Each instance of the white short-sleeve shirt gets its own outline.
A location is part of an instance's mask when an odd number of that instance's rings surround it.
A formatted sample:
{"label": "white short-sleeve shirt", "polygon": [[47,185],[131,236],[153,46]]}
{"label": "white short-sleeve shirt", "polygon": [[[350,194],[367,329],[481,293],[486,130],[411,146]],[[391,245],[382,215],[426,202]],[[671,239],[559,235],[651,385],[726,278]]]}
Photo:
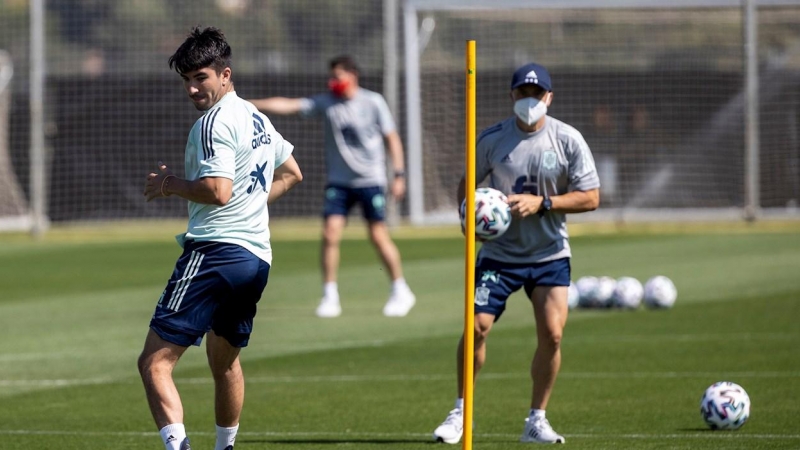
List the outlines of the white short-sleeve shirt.
{"label": "white short-sleeve shirt", "polygon": [[187,240],[228,242],[242,246],[271,265],[272,259],[267,201],[275,169],[289,158],[293,150],[293,145],[284,139],[275,129],[267,117],[256,109],[251,103],[238,97],[235,92],[230,92],[198,119],[190,131],[185,154],[185,175],[188,180],[194,180],[206,177],[221,177],[233,180],[232,197],[226,205],[222,206],[188,202],[189,222],[187,232],[176,237],[181,246]]}

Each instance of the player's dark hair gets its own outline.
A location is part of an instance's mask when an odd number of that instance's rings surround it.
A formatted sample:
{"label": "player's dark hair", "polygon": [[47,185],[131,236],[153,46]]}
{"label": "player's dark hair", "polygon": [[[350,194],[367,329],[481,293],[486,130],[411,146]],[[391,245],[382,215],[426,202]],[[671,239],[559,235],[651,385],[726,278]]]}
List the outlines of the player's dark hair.
{"label": "player's dark hair", "polygon": [[184,42],[169,59],[169,67],[181,74],[209,67],[214,69],[218,74],[227,67],[231,66],[232,50],[221,30],[214,27],[209,27],[202,30],[198,27],[194,27]]}
{"label": "player's dark hair", "polygon": [[358,76],[359,74],[359,69],[353,57],[346,55],[340,55],[330,60],[329,67],[331,70],[338,67],[350,73],[352,73]]}

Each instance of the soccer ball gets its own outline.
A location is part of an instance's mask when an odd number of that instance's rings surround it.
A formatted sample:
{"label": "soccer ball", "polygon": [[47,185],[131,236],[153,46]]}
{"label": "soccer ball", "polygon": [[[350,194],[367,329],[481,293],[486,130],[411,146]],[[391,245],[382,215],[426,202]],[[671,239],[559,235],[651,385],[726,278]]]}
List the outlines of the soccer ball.
{"label": "soccer ball", "polygon": [[644,295],[643,299],[645,304],[649,307],[654,308],[670,308],[674,305],[677,295],[677,291],[675,285],[668,277],[662,276],[656,276],[649,279],[644,286]]}
{"label": "soccer ball", "polygon": [[636,278],[624,276],[619,278],[617,281],[613,297],[613,304],[617,307],[629,309],[635,309],[640,306],[643,296],[644,290],[642,285]]}
{"label": "soccer ball", "polygon": [[598,284],[598,280],[597,277],[591,276],[585,276],[578,279],[575,285],[578,292],[579,302],[579,306],[584,307],[589,307],[593,306]]}
{"label": "soccer ball", "polygon": [[585,276],[578,279],[576,283],[576,287],[579,295],[579,306],[584,307],[592,307],[595,303],[596,293],[598,286],[598,278],[593,276]]}
{"label": "soccer ball", "polygon": [[613,278],[605,276],[601,277],[586,276],[580,278],[577,283],[578,292],[580,296],[579,305],[586,308],[598,308],[610,306],[611,299],[615,289],[616,282]]}
{"label": "soccer ball", "polygon": [[608,307],[613,305],[613,296],[615,292],[617,282],[614,278],[606,276],[602,276],[598,278],[598,284],[595,296],[595,307]]}
{"label": "soccer ball", "polygon": [[[511,217],[510,206],[508,205],[507,198],[502,192],[492,188],[483,187],[477,189],[475,193],[476,223],[475,235],[485,240],[495,239],[505,234],[511,223]],[[465,231],[466,227],[465,221],[466,215],[466,198],[462,203],[460,210],[460,215],[462,230]]]}
{"label": "soccer ball", "polygon": [[568,308],[573,309],[577,307],[579,303],[580,295],[577,287],[575,283],[571,282],[568,288]]}
{"label": "soccer ball", "polygon": [[748,420],[750,413],[750,399],[745,390],[738,384],[726,381],[713,383],[707,388],[701,399],[700,408],[701,415],[710,428],[716,430],[734,430],[743,426]]}

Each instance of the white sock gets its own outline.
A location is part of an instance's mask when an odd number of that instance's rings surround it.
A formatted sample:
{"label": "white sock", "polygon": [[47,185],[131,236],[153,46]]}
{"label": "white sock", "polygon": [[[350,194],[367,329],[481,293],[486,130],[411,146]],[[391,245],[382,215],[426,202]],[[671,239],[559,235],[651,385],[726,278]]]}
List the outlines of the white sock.
{"label": "white sock", "polygon": [[464,405],[464,399],[462,398],[457,398],[455,402],[455,408],[463,411]]}
{"label": "white sock", "polygon": [[186,437],[186,434],[184,424],[180,423],[174,423],[164,427],[159,431],[166,450],[180,450],[180,445]]}
{"label": "white sock", "polygon": [[324,282],[323,292],[325,297],[338,300],[339,298],[338,290],[338,286],[337,282]]}
{"label": "white sock", "polygon": [[541,419],[545,418],[545,410],[539,409],[530,409],[529,416],[532,419]]}
{"label": "white sock", "polygon": [[221,427],[218,425],[216,425],[216,441],[215,450],[225,450],[229,446],[233,446],[235,441],[236,435],[238,431],[239,426],[238,424],[233,427]]}
{"label": "white sock", "polygon": [[392,283],[392,292],[403,292],[410,291],[410,289],[407,284],[404,278],[400,277],[401,278],[395,279]]}

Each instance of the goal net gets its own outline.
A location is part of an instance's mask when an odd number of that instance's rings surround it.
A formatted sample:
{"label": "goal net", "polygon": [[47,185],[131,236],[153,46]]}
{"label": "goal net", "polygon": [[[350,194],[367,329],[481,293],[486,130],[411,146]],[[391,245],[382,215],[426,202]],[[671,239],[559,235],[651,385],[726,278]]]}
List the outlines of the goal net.
{"label": "goal net", "polygon": [[[52,223],[130,219],[184,218],[187,213],[185,201],[176,197],[147,203],[142,194],[146,174],[154,170],[161,160],[182,176],[187,135],[199,114],[188,100],[179,76],[168,68],[167,61],[194,26],[222,28],[233,50],[233,79],[240,98],[311,96],[327,90],[328,60],[340,54],[351,54],[360,64],[363,87],[380,93],[383,87],[384,33],[382,3],[359,0],[278,0],[267,2],[247,0],[156,0],[141,2],[50,0],[43,2],[0,1],[0,48],[9,49],[18,71],[12,86],[11,153],[17,177],[26,188],[29,180],[30,116],[29,68],[32,60],[30,18],[35,4],[44,5],[45,55],[44,107],[45,159],[44,169],[46,215]],[[325,181],[323,126],[318,120],[271,116],[277,130],[295,145],[295,155],[305,175],[304,181],[269,209],[272,217],[321,216]],[[0,216],[25,211],[24,198],[8,192],[20,192],[11,180],[6,152],[0,151]]]}
{"label": "goal net", "polygon": [[26,198],[17,178],[10,150],[10,122],[11,100],[11,83],[14,72],[10,56],[6,51],[0,50],[0,194],[0,230],[16,230],[28,228],[30,220]]}
{"label": "goal net", "polygon": [[[464,137],[464,43],[467,38],[477,40],[477,121],[478,131],[513,114],[508,90],[513,69],[533,60],[547,67],[553,80],[554,98],[548,114],[574,126],[583,134],[593,152],[601,181],[601,210],[583,216],[583,220],[601,219],[742,218],[745,198],[745,123],[743,9],[738,1],[659,2],[614,1],[600,2],[484,1],[408,1],[405,18],[406,44],[419,50],[407,50],[410,147],[417,141],[422,150],[411,160],[418,161],[419,189],[411,195],[411,217],[417,223],[457,220],[454,192],[463,171]],[[766,210],[798,215],[796,206],[800,196],[800,114],[800,1],[766,5],[761,2],[758,10],[760,85],[760,206]]]}
{"label": "goal net", "polygon": [[[740,0],[669,0],[658,2],[631,0],[545,2],[541,0],[273,0],[152,0],[144,2],[49,0],[45,2],[0,1],[0,49],[8,50],[16,76],[0,98],[0,217],[18,221],[44,204],[44,214],[53,223],[99,220],[185,218],[186,203],[176,197],[146,204],[142,197],[143,178],[161,160],[182,175],[186,134],[199,115],[187,99],[178,76],[167,68],[167,60],[195,24],[223,29],[232,47],[236,93],[245,98],[311,96],[326,89],[328,60],[341,53],[352,54],[361,65],[361,86],[382,93],[417,87],[416,94],[399,97],[396,118],[408,154],[409,194],[399,211],[417,223],[457,219],[452,197],[463,166],[463,64],[465,39],[478,40],[478,128],[486,127],[511,114],[508,82],[513,69],[533,59],[550,68],[556,89],[551,114],[583,131],[595,155],[602,183],[603,208],[581,217],[616,218],[639,214],[652,218],[689,211],[692,217],[742,217],[746,168],[744,150],[744,57]],[[799,155],[800,0],[758,0],[760,87],[760,206],[778,211],[795,211],[800,194]],[[326,182],[322,123],[295,117],[271,117],[276,127],[296,147],[295,155],[305,175],[303,182],[270,210],[273,217],[319,217]],[[44,130],[31,131],[31,60],[35,55],[44,57]],[[31,8],[43,4],[45,54],[31,51]],[[44,161],[31,157],[31,136],[45,136]],[[397,45],[390,37],[392,19],[403,24]],[[44,178],[44,198],[37,196]]]}

